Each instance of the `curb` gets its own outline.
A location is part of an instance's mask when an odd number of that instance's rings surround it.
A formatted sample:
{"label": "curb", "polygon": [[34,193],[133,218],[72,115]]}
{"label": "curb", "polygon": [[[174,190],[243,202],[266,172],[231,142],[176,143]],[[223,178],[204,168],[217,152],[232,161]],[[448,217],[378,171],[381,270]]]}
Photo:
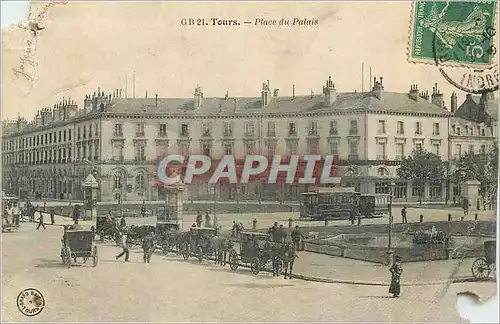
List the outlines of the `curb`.
{"label": "curb", "polygon": [[[382,282],[354,280],[336,279],[325,278],[302,275],[303,274],[292,274],[292,278],[302,280],[313,282],[327,283],[332,284],[344,284],[357,285],[372,286],[389,287],[391,283]],[[441,285],[450,283],[450,280],[438,280],[440,281],[417,282],[402,283],[401,286],[422,286]],[[495,280],[482,280],[471,277],[459,277],[452,280],[451,279],[451,283],[481,282],[495,282]],[[240,263],[238,267],[246,268],[250,268],[250,266]],[[273,272],[267,269],[263,269],[261,272],[271,273]]]}

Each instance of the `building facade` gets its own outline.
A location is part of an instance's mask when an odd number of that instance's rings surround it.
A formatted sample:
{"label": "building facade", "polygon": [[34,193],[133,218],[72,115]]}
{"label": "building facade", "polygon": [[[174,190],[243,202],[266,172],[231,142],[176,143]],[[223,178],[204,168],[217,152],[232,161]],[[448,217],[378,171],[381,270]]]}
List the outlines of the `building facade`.
{"label": "building facade", "polygon": [[[389,182],[396,181],[395,200],[413,201],[418,199],[419,191],[424,192],[424,200],[448,200],[456,186],[448,182],[432,183],[418,189],[412,182],[397,178],[397,169],[401,160],[415,149],[424,149],[435,153],[448,162],[472,146],[477,150],[488,150],[497,138],[495,127],[497,118],[490,110],[479,108],[494,105],[494,97],[484,96],[479,100],[470,96],[457,108],[456,95],[452,95],[450,111],[445,108],[443,97],[436,84],[430,96],[413,84],[407,93],[385,92],[382,78],[376,79],[370,92],[338,93],[330,77],[325,83],[322,94],[294,96],[280,96],[278,88],[271,91],[269,81],[263,83],[260,97],[234,98],[227,93],[221,98],[205,98],[200,86],[196,87],[192,98],[123,98],[119,89],[110,94],[104,94],[99,88],[96,93],[86,96],[81,110],[72,99],[64,100],[50,108],[42,109],[30,124],[24,119],[3,123],[2,169],[4,190],[24,196],[38,196],[59,199],[82,199],[81,184],[90,172],[99,182],[99,201],[120,200],[136,201],[164,199],[164,190],[156,186],[156,167],[158,159],[168,154],[204,154],[216,159],[228,154],[240,158],[250,154],[274,155],[307,154],[335,155],[335,173],[343,178],[343,185],[352,186],[365,193],[387,193]],[[243,185],[198,183],[187,184],[187,196],[193,199],[241,199],[296,200],[300,193],[307,190],[307,185],[254,183]]]}

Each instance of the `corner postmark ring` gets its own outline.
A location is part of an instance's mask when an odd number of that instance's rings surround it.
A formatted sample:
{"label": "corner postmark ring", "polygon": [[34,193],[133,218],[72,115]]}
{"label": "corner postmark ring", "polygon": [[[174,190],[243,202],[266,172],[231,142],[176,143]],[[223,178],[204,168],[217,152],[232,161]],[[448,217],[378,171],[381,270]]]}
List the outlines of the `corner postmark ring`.
{"label": "corner postmark ring", "polygon": [[[468,72],[464,73],[460,83],[454,80],[446,71],[442,63],[442,59],[450,54],[451,51],[441,56],[438,50],[438,43],[439,37],[438,32],[439,28],[436,28],[433,33],[432,38],[432,51],[435,64],[442,75],[448,82],[458,89],[468,93],[481,94],[497,91],[499,88],[498,65],[494,64],[484,68],[480,67],[474,67],[468,66]],[[492,41],[491,45],[487,50],[488,54],[492,56],[496,54],[496,49],[493,42],[496,31],[494,27],[492,26],[485,25],[485,29],[482,35],[484,37],[483,41],[488,39]],[[459,38],[459,42],[457,47],[464,51],[465,56],[469,56],[472,57],[472,53],[470,53],[470,45],[465,45],[460,42],[468,41],[464,38]],[[468,74],[470,80],[474,79],[480,81],[479,89],[468,87],[463,85]],[[483,58],[483,56],[476,56],[476,58]],[[478,25],[477,19],[474,24]],[[496,85],[494,79],[496,79]]]}
{"label": "corner postmark ring", "polygon": [[38,290],[34,288],[27,288],[20,292],[16,299],[16,303],[19,310],[23,315],[31,317],[35,316],[41,313],[45,307],[46,303],[45,304],[45,299],[42,293]]}

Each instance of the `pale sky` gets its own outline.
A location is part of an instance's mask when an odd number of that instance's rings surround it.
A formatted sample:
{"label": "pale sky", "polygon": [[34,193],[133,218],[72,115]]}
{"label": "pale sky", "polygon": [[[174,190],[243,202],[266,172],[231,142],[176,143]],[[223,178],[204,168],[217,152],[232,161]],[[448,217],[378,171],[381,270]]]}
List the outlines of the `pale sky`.
{"label": "pale sky", "polygon": [[[417,83],[420,90],[431,90],[434,82],[438,83],[448,108],[451,91],[456,91],[461,102],[465,94],[452,86],[440,75],[435,66],[409,63],[407,57],[410,6],[409,2],[378,3],[374,2],[330,3],[195,3],[71,2],[67,4],[58,4],[46,10],[41,25],[45,28],[31,45],[31,56],[37,65],[36,70],[25,62],[24,67],[36,81],[32,83],[21,77],[16,79],[12,70],[20,68],[20,60],[32,36],[30,32],[13,27],[3,30],[4,79],[3,118],[15,118],[18,113],[31,118],[39,108],[51,106],[63,97],[75,99],[81,106],[85,94],[95,92],[99,86],[106,92],[125,87],[125,75],[128,74],[128,95],[132,96],[132,72],[136,70],[136,97],[144,97],[146,90],[152,97],[156,92],[161,97],[191,97],[197,84],[201,86],[206,97],[223,97],[227,90],[230,96],[260,96],[262,82],[270,80],[271,88],[280,88],[280,95],[291,95],[293,83],[297,94],[321,93],[324,82],[330,74],[339,92],[362,90],[361,66],[364,61],[364,91],[369,88],[369,67],[373,77],[384,77],[385,91],[408,92],[410,84]],[[180,18],[204,18],[208,20],[212,17],[241,20],[295,18],[315,18],[319,25],[290,27],[241,25],[237,27],[219,26],[181,26]]]}

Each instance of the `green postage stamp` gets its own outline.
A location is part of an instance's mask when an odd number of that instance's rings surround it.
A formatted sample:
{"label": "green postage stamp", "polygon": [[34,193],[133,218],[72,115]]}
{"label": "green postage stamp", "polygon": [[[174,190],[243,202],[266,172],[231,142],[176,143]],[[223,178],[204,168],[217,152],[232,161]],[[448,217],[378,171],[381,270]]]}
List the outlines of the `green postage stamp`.
{"label": "green postage stamp", "polygon": [[495,23],[496,19],[496,1],[480,1],[462,2],[414,1],[412,5],[411,23],[410,28],[408,58],[410,62],[441,65],[442,66],[456,66],[478,68],[488,68],[492,63],[496,49],[494,41],[496,37]]}

